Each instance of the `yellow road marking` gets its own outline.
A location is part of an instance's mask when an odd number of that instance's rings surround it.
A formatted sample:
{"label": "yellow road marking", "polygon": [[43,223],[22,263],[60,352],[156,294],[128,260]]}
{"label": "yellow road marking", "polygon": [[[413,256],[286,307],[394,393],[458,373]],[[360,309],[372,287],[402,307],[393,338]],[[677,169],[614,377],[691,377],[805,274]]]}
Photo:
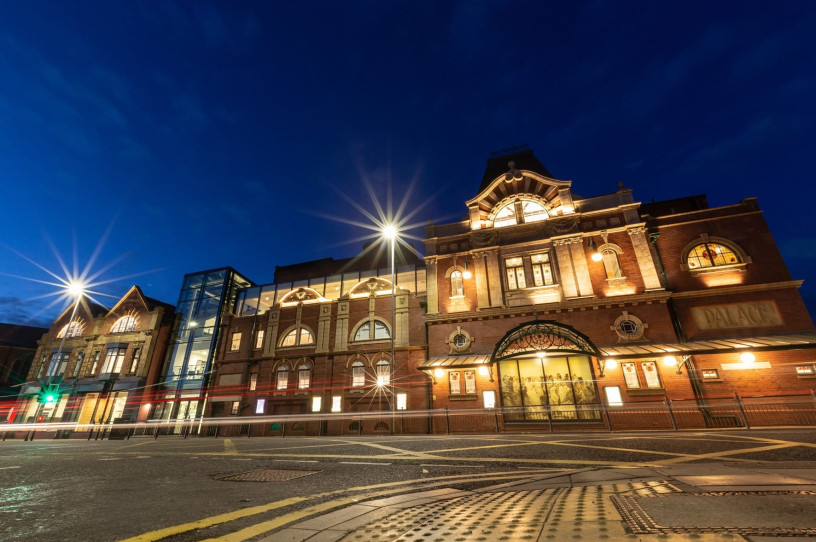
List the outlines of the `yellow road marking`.
{"label": "yellow road marking", "polygon": [[[262,513],[301,502],[336,495],[382,488],[393,488],[382,492],[369,493],[352,497],[344,497],[338,501],[358,502],[382,494],[393,494],[410,489],[430,487],[441,485],[454,481],[461,482],[461,475],[446,476],[415,479],[342,489],[330,492],[317,494],[305,497],[295,497],[267,504],[226,513],[179,525],[169,527],[146,533],[120,541],[121,542],[152,542],[194,530],[201,529]],[[526,478],[538,472],[534,471],[516,472],[486,473],[480,475],[481,480],[498,480],[518,478]],[[298,515],[306,510],[281,516],[275,520],[290,517],[289,522],[304,516]],[[309,509],[324,506],[330,503],[323,503]],[[420,484],[413,488],[406,488],[414,484]],[[343,506],[337,503],[330,507]],[[542,473],[551,471],[543,468]],[[269,521],[258,525],[270,524]],[[277,528],[273,526],[266,530]],[[216,540],[226,540],[224,537]],[[313,511],[308,514],[317,513]]]}
{"label": "yellow road marking", "polygon": [[227,439],[225,438],[223,442],[225,451],[224,453],[229,454],[233,454],[233,455],[238,453],[236,448],[234,444],[231,439]]}
{"label": "yellow road marking", "polygon": [[701,459],[716,459],[728,456],[730,460],[737,460],[757,462],[753,460],[742,458],[734,458],[730,456],[786,448],[797,446],[799,444],[793,443],[784,443],[752,448],[715,452],[704,454],[696,454],[698,455],[689,454],[685,457],[680,457],[664,461],[660,461],[662,465],[671,464]]}

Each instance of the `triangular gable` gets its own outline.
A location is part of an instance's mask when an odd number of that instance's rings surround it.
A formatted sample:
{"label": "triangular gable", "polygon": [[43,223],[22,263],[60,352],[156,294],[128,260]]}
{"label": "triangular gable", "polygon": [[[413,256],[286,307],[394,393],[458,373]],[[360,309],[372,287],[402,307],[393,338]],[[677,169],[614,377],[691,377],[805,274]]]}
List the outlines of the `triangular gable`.
{"label": "triangular gable", "polygon": [[120,306],[129,300],[136,299],[141,306],[149,313],[150,309],[143,293],[138,285],[133,285],[128,291],[108,312],[107,316],[116,315]]}

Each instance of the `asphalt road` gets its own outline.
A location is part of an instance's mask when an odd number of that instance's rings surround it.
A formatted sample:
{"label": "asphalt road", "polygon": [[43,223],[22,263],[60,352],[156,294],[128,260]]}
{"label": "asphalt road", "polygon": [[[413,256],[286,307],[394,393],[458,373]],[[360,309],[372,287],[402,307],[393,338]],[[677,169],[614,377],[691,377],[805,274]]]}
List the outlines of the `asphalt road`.
{"label": "asphalt road", "polygon": [[[265,522],[274,530],[277,520],[283,527],[287,518],[379,495],[389,495],[438,487],[466,489],[522,478],[536,472],[699,463],[750,465],[754,462],[789,462],[816,466],[816,429],[654,433],[606,433],[425,436],[253,438],[150,438],[121,441],[49,440],[0,442],[0,541],[164,539],[176,541],[216,538],[243,525]],[[259,481],[235,481],[227,478],[246,475]],[[198,529],[177,526],[196,521]]]}

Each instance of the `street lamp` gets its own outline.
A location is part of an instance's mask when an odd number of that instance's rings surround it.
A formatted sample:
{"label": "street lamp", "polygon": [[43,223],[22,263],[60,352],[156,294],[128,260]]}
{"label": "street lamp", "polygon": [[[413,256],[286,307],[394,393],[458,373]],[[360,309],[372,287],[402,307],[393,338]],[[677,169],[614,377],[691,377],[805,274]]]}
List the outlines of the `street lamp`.
{"label": "street lamp", "polygon": [[[395,245],[398,235],[398,229],[392,224],[386,224],[383,228],[382,233],[383,237],[390,241],[390,260],[391,282],[391,348],[390,356],[391,356],[390,380],[391,388],[391,410],[395,411],[395,393],[394,388],[395,358],[395,336],[396,332],[395,313]],[[393,430],[393,419],[392,421],[392,432]]]}

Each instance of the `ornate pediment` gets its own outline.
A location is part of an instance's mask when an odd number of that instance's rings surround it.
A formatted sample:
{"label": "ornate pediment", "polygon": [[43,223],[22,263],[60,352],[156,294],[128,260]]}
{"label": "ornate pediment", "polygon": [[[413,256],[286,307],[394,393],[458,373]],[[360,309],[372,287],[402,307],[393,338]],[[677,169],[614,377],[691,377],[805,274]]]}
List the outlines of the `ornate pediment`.
{"label": "ornate pediment", "polygon": [[286,294],[281,300],[281,305],[284,306],[298,304],[317,303],[329,300],[322,296],[314,289],[306,287],[300,287]]}

